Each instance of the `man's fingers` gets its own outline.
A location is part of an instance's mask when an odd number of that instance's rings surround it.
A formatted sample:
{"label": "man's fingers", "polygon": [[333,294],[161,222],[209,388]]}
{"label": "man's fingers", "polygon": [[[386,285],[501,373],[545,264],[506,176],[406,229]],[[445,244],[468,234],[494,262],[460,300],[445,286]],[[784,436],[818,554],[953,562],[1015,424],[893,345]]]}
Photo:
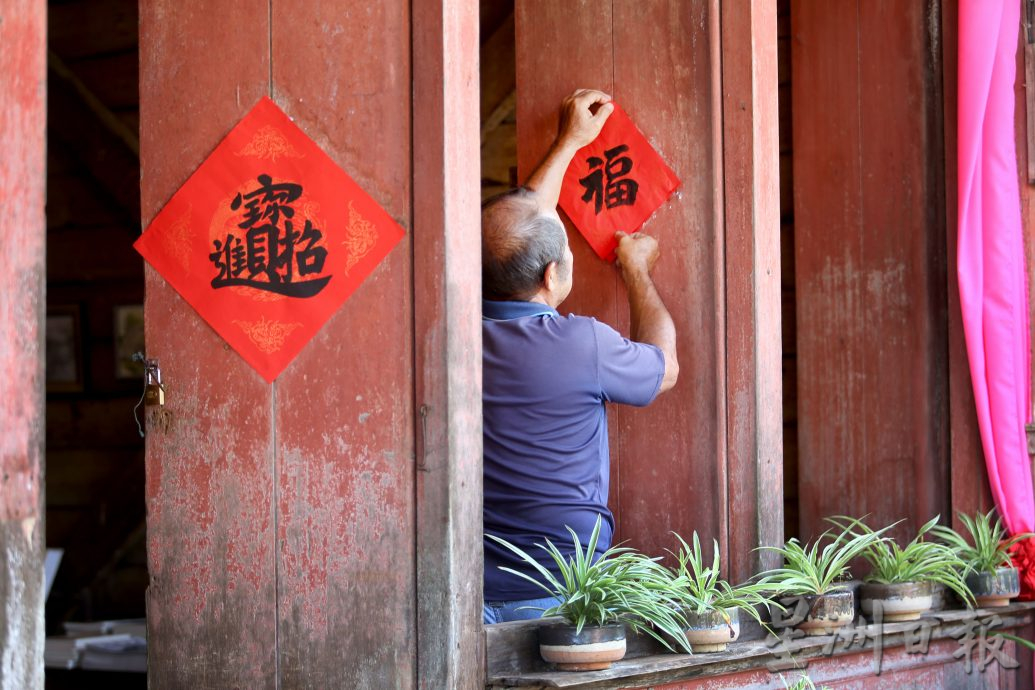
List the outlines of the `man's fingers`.
{"label": "man's fingers", "polygon": [[623,238],[627,236],[627,235],[628,234],[623,231],[616,231],[614,235],[615,239],[619,241]]}
{"label": "man's fingers", "polygon": [[611,96],[601,91],[589,89],[583,89],[571,96],[578,106],[588,108],[594,104],[605,104],[611,102]]}

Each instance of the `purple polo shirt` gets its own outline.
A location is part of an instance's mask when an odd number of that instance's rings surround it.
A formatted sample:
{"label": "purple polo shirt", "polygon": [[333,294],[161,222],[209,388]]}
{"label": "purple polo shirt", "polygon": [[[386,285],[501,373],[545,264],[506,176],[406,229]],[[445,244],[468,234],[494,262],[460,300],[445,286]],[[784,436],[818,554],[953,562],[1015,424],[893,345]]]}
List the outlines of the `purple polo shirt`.
{"label": "purple polo shirt", "polygon": [[[656,398],[665,370],[664,356],[657,346],[629,341],[610,327],[591,318],[570,315],[562,318],[555,310],[539,303],[483,301],[484,530],[520,547],[556,574],[556,567],[545,551],[534,545],[548,539],[565,553],[572,552],[572,539],[565,526],[573,528],[584,546],[588,541],[598,515],[604,517],[596,553],[600,554],[610,546],[614,526],[613,517],[607,506],[609,482],[609,452],[605,402],[644,406]],[[528,573],[531,569],[506,549],[485,538],[485,602],[545,597],[544,591],[498,567],[503,565]]]}

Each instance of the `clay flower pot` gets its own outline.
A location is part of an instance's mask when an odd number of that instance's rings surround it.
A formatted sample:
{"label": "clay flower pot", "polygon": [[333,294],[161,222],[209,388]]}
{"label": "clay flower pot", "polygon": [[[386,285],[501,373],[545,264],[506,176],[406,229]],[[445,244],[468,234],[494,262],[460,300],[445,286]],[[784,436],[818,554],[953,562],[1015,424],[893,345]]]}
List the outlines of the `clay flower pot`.
{"label": "clay flower pot", "polygon": [[966,576],[966,583],[975,597],[978,606],[987,608],[1005,606],[1009,604],[1010,599],[1020,595],[1019,573],[1015,567],[1000,567],[994,573],[982,572],[972,572]]}
{"label": "clay flower pot", "polygon": [[882,620],[888,622],[918,620],[924,612],[930,611],[934,603],[935,589],[932,582],[909,582],[889,584],[865,583],[859,589],[862,612],[872,620],[876,603],[882,613]]}
{"label": "clay flower pot", "polygon": [[781,602],[789,611],[793,611],[793,620],[798,619],[794,627],[808,635],[814,636],[832,634],[853,621],[855,612],[854,592],[850,590],[837,590],[820,595],[812,594],[786,598]]}
{"label": "clay flower pot", "polygon": [[711,611],[699,614],[689,611],[684,611],[684,616],[690,626],[684,630],[684,634],[694,653],[720,652],[726,650],[729,643],[738,639],[740,633],[739,614],[739,608],[730,608],[723,611]]}
{"label": "clay flower pot", "polygon": [[538,632],[541,656],[545,661],[555,664],[559,670],[574,671],[602,670],[609,668],[613,662],[624,658],[626,650],[626,642],[624,625],[614,624],[602,626],[584,626],[581,632],[576,633],[576,626],[565,624],[555,624],[539,627]]}

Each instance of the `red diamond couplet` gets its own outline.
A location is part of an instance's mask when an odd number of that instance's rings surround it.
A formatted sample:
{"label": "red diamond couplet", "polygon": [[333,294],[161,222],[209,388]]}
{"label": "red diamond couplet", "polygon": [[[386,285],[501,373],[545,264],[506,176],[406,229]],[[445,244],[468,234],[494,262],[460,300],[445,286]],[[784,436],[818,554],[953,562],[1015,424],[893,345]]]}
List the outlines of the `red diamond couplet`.
{"label": "red diamond couplet", "polygon": [[623,110],[616,104],[597,139],[579,150],[565,173],[559,204],[600,258],[613,262],[617,244],[613,238],[616,231],[635,232],[669,198],[681,182]]}
{"label": "red diamond couplet", "polygon": [[134,247],[231,346],[270,383],[275,379],[402,238],[403,229],[268,98],[263,98],[233,129],[168,202],[137,241]]}

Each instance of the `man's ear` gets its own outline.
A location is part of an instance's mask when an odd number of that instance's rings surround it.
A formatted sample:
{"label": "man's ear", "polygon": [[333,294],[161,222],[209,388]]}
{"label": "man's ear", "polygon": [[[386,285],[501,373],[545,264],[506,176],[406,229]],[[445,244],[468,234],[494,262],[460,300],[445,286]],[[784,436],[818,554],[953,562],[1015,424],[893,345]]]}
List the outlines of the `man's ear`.
{"label": "man's ear", "polygon": [[543,284],[547,291],[553,292],[559,284],[559,269],[557,260],[549,262],[544,270],[543,277]]}

